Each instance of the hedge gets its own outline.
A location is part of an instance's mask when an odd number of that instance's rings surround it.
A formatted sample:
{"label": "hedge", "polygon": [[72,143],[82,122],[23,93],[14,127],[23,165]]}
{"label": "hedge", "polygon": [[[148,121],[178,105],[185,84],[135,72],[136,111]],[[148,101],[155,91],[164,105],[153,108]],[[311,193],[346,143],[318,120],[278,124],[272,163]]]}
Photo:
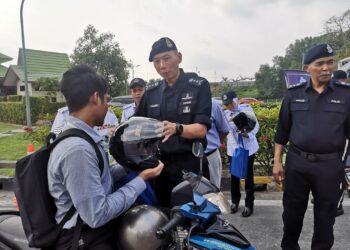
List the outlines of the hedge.
{"label": "hedge", "polygon": [[[5,102],[0,102],[0,117],[1,121],[19,124],[25,124],[26,122],[26,109],[25,100],[26,99],[22,98],[23,100],[19,102],[19,101],[13,102],[15,101],[9,102],[11,101]],[[47,105],[47,99],[44,97],[30,97],[31,119],[34,124],[38,119],[44,112]],[[15,98],[9,98],[9,96],[7,96],[9,101],[11,99],[17,99]]]}
{"label": "hedge", "polygon": [[7,97],[7,101],[10,102],[20,102],[23,100],[21,99],[25,99],[20,95],[8,95]]}

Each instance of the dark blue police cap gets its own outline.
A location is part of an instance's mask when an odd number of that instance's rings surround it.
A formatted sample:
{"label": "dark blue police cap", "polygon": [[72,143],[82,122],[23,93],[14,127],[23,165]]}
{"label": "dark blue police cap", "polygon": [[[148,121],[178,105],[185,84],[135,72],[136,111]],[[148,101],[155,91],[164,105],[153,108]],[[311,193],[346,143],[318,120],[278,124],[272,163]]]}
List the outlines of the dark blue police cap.
{"label": "dark blue police cap", "polygon": [[312,63],[314,60],[325,57],[334,56],[334,50],[330,44],[319,44],[309,49],[305,52],[303,60],[303,64],[307,65],[308,64]]}
{"label": "dark blue police cap", "polygon": [[143,87],[143,89],[146,85],[146,83],[143,79],[139,78],[134,78],[130,83],[130,84],[129,88],[131,89],[135,87]]}
{"label": "dark blue police cap", "polygon": [[233,98],[237,97],[236,93],[233,91],[229,91],[225,93],[222,96],[222,101],[224,105],[228,105],[228,104],[232,103],[233,99]]}
{"label": "dark blue police cap", "polygon": [[347,73],[345,71],[341,70],[337,70],[333,72],[333,74],[332,78],[335,79],[347,79]]}
{"label": "dark blue police cap", "polygon": [[164,38],[161,38],[152,45],[152,48],[149,57],[149,62],[152,62],[155,55],[165,52],[174,50],[177,51],[177,48],[175,44],[171,39],[167,37],[162,37]]}

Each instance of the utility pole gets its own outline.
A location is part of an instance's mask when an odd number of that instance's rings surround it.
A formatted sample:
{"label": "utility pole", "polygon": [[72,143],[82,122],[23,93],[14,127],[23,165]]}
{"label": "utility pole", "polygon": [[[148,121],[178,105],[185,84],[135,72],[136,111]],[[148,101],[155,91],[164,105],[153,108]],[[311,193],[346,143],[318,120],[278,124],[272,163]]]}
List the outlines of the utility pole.
{"label": "utility pole", "polygon": [[25,39],[24,35],[23,16],[23,9],[24,1],[26,0],[22,0],[20,11],[21,30],[22,42],[22,58],[24,74],[25,91],[25,95],[26,113],[27,127],[30,128],[32,127],[31,114],[30,109],[29,90],[28,82],[27,67],[26,56]]}

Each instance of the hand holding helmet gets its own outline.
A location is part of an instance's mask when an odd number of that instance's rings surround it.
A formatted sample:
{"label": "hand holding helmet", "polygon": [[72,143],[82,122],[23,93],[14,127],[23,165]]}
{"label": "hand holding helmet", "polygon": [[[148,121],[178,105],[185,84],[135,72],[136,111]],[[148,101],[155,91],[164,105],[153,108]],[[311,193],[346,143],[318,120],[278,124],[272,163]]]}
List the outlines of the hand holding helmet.
{"label": "hand holding helmet", "polygon": [[155,154],[158,152],[158,144],[162,137],[163,127],[163,123],[154,119],[142,117],[131,117],[129,120],[123,123],[115,129],[114,133],[110,141],[110,153],[118,163],[125,167],[133,170],[140,171],[158,166],[159,168],[159,161]]}

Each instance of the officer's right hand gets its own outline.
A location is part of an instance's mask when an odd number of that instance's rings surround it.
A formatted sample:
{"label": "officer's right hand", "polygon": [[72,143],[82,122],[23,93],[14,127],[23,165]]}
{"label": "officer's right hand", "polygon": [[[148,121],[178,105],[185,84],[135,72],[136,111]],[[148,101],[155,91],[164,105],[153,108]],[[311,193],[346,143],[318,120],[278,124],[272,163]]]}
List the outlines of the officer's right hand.
{"label": "officer's right hand", "polygon": [[164,167],[164,165],[160,160],[158,165],[159,166],[157,166],[153,168],[146,169],[139,173],[139,175],[144,181],[148,181],[146,180],[159,176]]}
{"label": "officer's right hand", "polygon": [[284,178],[284,170],[281,162],[276,162],[275,160],[273,168],[273,176],[276,182],[281,182]]}

